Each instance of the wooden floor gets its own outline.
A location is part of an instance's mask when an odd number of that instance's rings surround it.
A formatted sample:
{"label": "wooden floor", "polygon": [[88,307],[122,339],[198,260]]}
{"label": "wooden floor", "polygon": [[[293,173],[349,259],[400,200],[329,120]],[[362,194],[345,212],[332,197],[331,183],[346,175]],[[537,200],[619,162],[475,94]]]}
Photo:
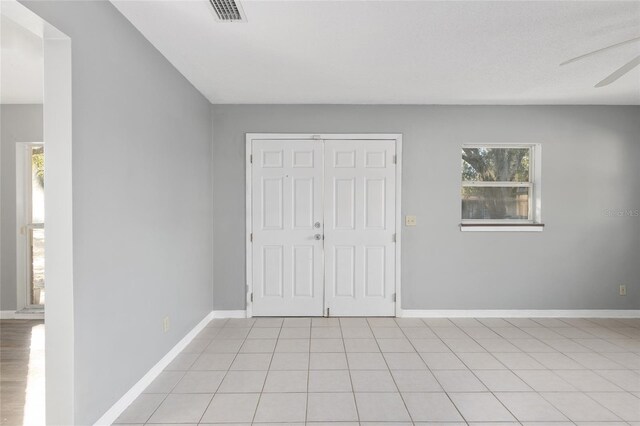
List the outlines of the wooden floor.
{"label": "wooden floor", "polygon": [[43,425],[44,421],[45,402],[44,397],[45,364],[44,349],[44,322],[40,320],[0,320],[0,426]]}

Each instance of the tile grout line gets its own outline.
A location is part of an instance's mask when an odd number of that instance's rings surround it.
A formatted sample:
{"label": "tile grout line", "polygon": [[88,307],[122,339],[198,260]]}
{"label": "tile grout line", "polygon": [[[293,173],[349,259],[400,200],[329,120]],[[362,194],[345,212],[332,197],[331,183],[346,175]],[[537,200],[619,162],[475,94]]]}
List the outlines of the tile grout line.
{"label": "tile grout line", "polygon": [[[415,424],[415,423],[406,403],[393,376],[392,371],[381,348],[379,344],[378,339],[375,335],[373,328],[367,318],[365,320],[373,336],[373,340],[374,340],[382,358],[385,364],[395,386],[411,422],[411,423]],[[394,323],[398,329],[402,330],[398,325],[393,317]]]}
{"label": "tile grout line", "polygon": [[[173,394],[172,392],[179,383],[184,377],[189,370],[189,369],[183,371],[183,375],[181,379],[172,387],[170,391],[166,393],[164,397],[160,403],[152,412],[144,423],[144,425],[150,424],[149,421],[157,411],[163,403],[167,400],[169,396]],[[190,364],[189,368],[196,362],[199,357],[200,357],[201,353],[199,353],[195,360]],[[213,319],[202,329],[206,329],[213,320]],[[221,331],[219,331],[214,335],[214,337]],[[182,350],[178,355],[183,354]],[[143,389],[141,395],[145,393]],[[222,329],[224,327],[224,326],[220,328]],[[180,369],[176,371],[181,371]],[[117,425],[118,423],[113,423]],[[116,421],[117,422],[117,418]]]}
{"label": "tile grout line", "polygon": [[310,378],[311,346],[311,340],[312,324],[312,320],[313,319],[309,318],[309,342],[307,348],[308,359],[307,368],[307,372],[306,395],[305,419],[305,426],[308,421],[309,403],[309,386]]}
{"label": "tile grout line", "polygon": [[[487,387],[486,385],[464,361],[459,358],[456,352],[452,350],[450,346],[441,338],[442,341],[463,364],[468,367],[468,369],[487,389],[510,414],[520,422],[523,422],[515,416],[502,402],[495,394],[494,391]],[[541,371],[548,371],[557,376],[553,369],[549,368],[530,355],[532,353],[540,353],[538,352],[525,352],[517,346],[518,352],[526,355],[544,367],[543,369],[522,369],[520,370]],[[526,385],[531,388],[532,392],[536,394],[541,398],[552,406],[556,410],[560,413],[569,421],[575,424],[562,410],[542,395],[542,392],[538,391],[525,382]],[[576,387],[576,392],[583,394],[600,406],[616,417],[618,417],[617,415],[588,396],[586,392],[581,391]],[[481,343],[467,333],[462,328],[458,327],[462,332],[486,350],[488,354],[494,355],[486,349]],[[508,342],[513,345],[512,341],[518,339],[510,339],[503,336],[494,330],[494,328],[484,325],[492,331]],[[505,365],[506,369],[524,382],[520,376],[516,374],[513,370],[498,359],[501,364]],[[520,327],[513,324],[506,319],[504,320],[516,328],[530,335]],[[551,353],[557,353],[566,356],[566,354],[554,348],[551,348],[555,351]],[[550,328],[532,319],[531,320],[539,324],[543,328],[547,329]],[[531,335],[533,339],[539,341],[544,344],[538,337]],[[561,377],[558,378],[573,387],[575,387]],[[583,366],[587,370],[585,366],[574,360],[579,365]],[[458,326],[454,324],[454,326]]]}
{"label": "tile grout line", "polygon": [[[228,371],[227,369],[227,372],[225,372],[217,387],[215,392],[213,392],[212,396],[209,402],[202,413],[198,422],[198,425],[202,420],[202,419],[204,416],[215,396],[225,378]],[[214,337],[211,341],[210,344],[213,343],[213,342],[217,336],[222,331],[219,331]],[[225,328],[228,322],[228,318],[224,323],[222,328],[221,329],[221,330]],[[201,351],[201,354],[204,353],[204,349],[202,353]],[[244,340],[243,343],[244,345]],[[235,356],[234,359],[235,361]],[[233,359],[232,362],[233,364]],[[213,319],[212,320],[213,322]],[[208,348],[208,345],[207,346]],[[194,362],[195,364],[195,361]],[[230,369],[230,366],[229,367]],[[185,374],[186,376],[186,373]],[[177,384],[176,385],[177,387]]]}
{"label": "tile grout line", "polygon": [[[266,383],[266,382],[271,366],[275,353],[275,346],[271,355],[264,382],[263,381],[262,389],[259,394],[258,399],[254,413],[252,419],[251,424],[255,423],[255,421],[258,411],[259,406]],[[281,322],[277,337],[276,338],[276,346],[284,324],[284,319],[283,317]],[[254,325],[259,321],[256,319]]]}
{"label": "tile grout line", "polygon": [[[460,410],[451,398],[448,392],[444,388],[438,379],[429,366],[424,360],[420,354],[417,350],[413,343],[407,336],[404,330],[400,326],[400,329],[407,340],[408,340],[412,347],[436,382],[440,387],[460,416],[468,426],[469,423]],[[442,340],[431,328],[423,319],[420,319],[429,330],[441,341]]]}
{"label": "tile grout line", "polygon": [[[575,392],[583,395],[592,401],[598,406],[609,412],[614,416],[620,418],[619,416],[590,396],[588,391],[583,391],[572,384],[556,373],[556,371],[573,371],[572,369],[553,369],[543,364],[530,354],[540,354],[540,352],[529,352],[521,351],[525,354],[529,356],[542,365],[546,371],[548,371],[575,389]],[[583,364],[573,359],[564,352],[552,347],[555,353],[565,356],[583,368],[575,371],[591,371],[613,386],[617,387],[623,392],[629,393],[616,384],[612,382],[598,372],[598,370],[588,368]],[[541,398],[548,403],[569,420],[575,424],[564,412],[551,401],[543,395],[543,393],[532,388],[533,391]],[[604,353],[600,353],[575,341],[575,338],[567,337],[562,335],[564,339],[567,339],[572,342],[587,349],[589,353],[597,354],[615,362],[608,357]],[[583,328],[574,326],[567,322],[562,318],[558,318],[559,321],[572,328],[576,328],[593,336],[593,339],[607,340],[586,331]],[[553,330],[554,327],[549,327],[540,322],[535,319],[530,319],[539,324],[543,328]],[[588,319],[585,320],[599,327],[611,330]],[[536,336],[532,335],[534,339],[548,346],[546,343]],[[531,335],[521,327],[515,327]],[[519,377],[516,373],[509,369],[514,374]],[[609,391],[613,393],[618,391]]]}
{"label": "tile grout line", "polygon": [[[200,417],[200,419],[197,424],[201,423],[203,418],[210,406],[213,400],[217,394],[231,368],[237,357],[242,347],[246,341],[250,332],[255,324],[255,319],[251,325],[247,334],[243,340],[242,344],[241,344],[224,374],[220,382],[212,396],[207,406]],[[225,328],[229,320],[227,319],[222,327]]]}
{"label": "tile grout line", "polygon": [[351,374],[351,370],[344,340],[344,335],[342,329],[342,323],[340,319],[338,320],[340,331],[342,346],[344,350],[344,354],[347,365],[347,369],[349,376],[351,388],[351,393],[356,411],[357,422],[360,423],[360,417],[359,410],[357,402],[355,395],[355,391]]}
{"label": "tile grout line", "polygon": [[[504,362],[499,359],[475,338],[467,333],[464,329],[458,327],[462,332],[480,346],[501,364],[505,366],[507,371],[509,371],[522,381],[535,393],[548,403],[555,409],[563,415],[566,419],[575,424],[568,416],[557,407],[541,395],[541,393],[535,389],[525,381],[508,366]],[[544,367],[544,370],[550,371],[554,374],[550,369],[540,363],[532,357],[529,354],[513,344],[511,340],[499,334],[493,327],[486,325],[477,319],[474,319],[497,335],[502,339],[518,349],[518,352],[513,352],[525,354]],[[516,419],[521,422],[502,402],[495,394],[492,390],[488,388],[484,382],[475,374],[471,368],[468,368],[471,373],[479,380],[502,406]],[[452,351],[457,358],[466,366],[469,367],[463,360],[459,358],[455,351]],[[521,328],[513,324],[506,319],[504,320],[521,331]],[[538,337],[530,335],[536,340],[544,344]],[[551,347],[555,353],[561,353],[556,348]],[[541,371],[538,369],[520,369],[524,370]],[[539,323],[542,328],[549,328],[544,325]],[[443,343],[451,350],[451,349],[443,339]],[[533,318],[531,320],[537,323]],[[558,376],[560,380],[564,380]]]}
{"label": "tile grout line", "polygon": [[[504,409],[521,425],[523,421],[518,418],[495,394],[493,390],[488,387],[475,373],[463,360],[459,358],[456,352],[441,338],[442,343],[447,346],[453,355],[468,368],[468,370],[476,380],[478,380]],[[466,335],[470,337],[465,331],[453,323],[456,328]],[[511,368],[507,370],[511,372]],[[434,334],[438,334],[434,332]]]}
{"label": "tile grout line", "polygon": [[[470,338],[484,349],[500,363],[505,366],[505,369],[515,375],[518,379],[522,381],[531,389],[532,393],[536,394],[545,401],[549,403],[552,407],[564,416],[571,423],[576,424],[568,416],[557,407],[541,395],[541,393],[535,389],[525,381],[509,367],[496,357],[492,353],[473,337],[467,333],[464,329],[460,328],[462,332]],[[518,419],[510,409],[503,404],[501,400],[495,395],[494,391],[489,388],[461,358],[453,351],[454,354],[469,370],[491,393],[494,397],[516,420],[522,424],[522,420]],[[488,328],[506,341],[514,346],[511,340],[515,340],[506,338],[498,333],[492,328],[492,327],[484,325]],[[522,353],[530,357],[539,363],[536,359],[530,356],[529,353],[524,351],[518,347],[515,347],[520,351],[515,353]],[[506,319],[507,322],[520,330],[523,330],[521,328],[513,324]],[[538,337],[530,335],[536,340],[544,344]],[[552,347],[554,353],[559,353],[561,352]],[[451,351],[451,348],[443,340],[443,342]],[[545,370],[552,371],[542,364]],[[541,327],[548,328],[542,324],[540,324]],[[530,369],[521,369],[525,371]],[[541,370],[532,370],[536,372]],[[559,378],[564,381],[560,376]]]}
{"label": "tile grout line", "polygon": [[[169,395],[170,395],[174,394],[172,392],[179,383],[179,382],[172,387],[171,391],[167,393],[160,404],[156,407],[151,414],[147,419],[144,424],[150,424],[149,421],[157,411],[164,402],[168,399]],[[190,365],[188,369],[183,371],[183,377],[179,380],[182,380],[186,374],[195,363],[202,353],[199,353],[195,360]],[[229,320],[225,320],[222,327],[220,327],[220,331],[217,332],[211,340],[215,339],[215,335],[216,337],[224,327],[227,324],[225,323]],[[212,318],[210,322],[205,326],[205,330],[215,319],[216,318]],[[214,393],[211,398],[212,399],[215,394],[216,393]],[[207,406],[211,403],[211,400],[210,400],[208,405]],[[205,411],[206,413],[206,408],[203,414],[203,416]],[[182,352],[179,353],[182,354]]]}

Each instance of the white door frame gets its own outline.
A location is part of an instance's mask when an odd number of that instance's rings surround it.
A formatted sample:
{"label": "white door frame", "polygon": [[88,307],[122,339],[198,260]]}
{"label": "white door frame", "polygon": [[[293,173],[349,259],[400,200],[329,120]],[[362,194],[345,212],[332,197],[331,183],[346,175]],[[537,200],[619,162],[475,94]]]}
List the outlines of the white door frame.
{"label": "white door frame", "polygon": [[396,266],[395,271],[395,316],[400,317],[402,313],[401,308],[401,235],[402,225],[401,204],[402,150],[402,134],[369,134],[365,133],[349,134],[341,134],[325,133],[321,134],[307,133],[302,134],[284,133],[247,133],[245,153],[246,187],[246,232],[245,236],[246,270],[246,317],[253,317],[251,296],[253,292],[253,285],[252,268],[253,264],[252,253],[252,243],[251,239],[252,229],[252,164],[251,160],[252,146],[252,141],[264,139],[290,140],[394,140],[396,145],[396,190],[395,207],[396,217],[395,230],[396,236],[395,259]]}
{"label": "white door frame", "polygon": [[30,155],[32,147],[40,146],[44,146],[43,142],[16,142],[16,262],[16,273],[17,297],[16,312],[26,308],[35,308],[30,302],[30,293],[29,289],[31,276],[28,252],[27,226],[31,223],[31,166],[31,160]]}

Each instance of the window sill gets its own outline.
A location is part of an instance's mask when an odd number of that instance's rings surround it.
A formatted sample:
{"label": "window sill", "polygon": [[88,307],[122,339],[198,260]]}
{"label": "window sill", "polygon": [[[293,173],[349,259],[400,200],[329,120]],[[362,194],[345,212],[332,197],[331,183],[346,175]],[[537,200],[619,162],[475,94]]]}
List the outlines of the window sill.
{"label": "window sill", "polygon": [[505,224],[495,223],[490,224],[474,223],[460,223],[460,230],[463,232],[542,232],[545,225],[540,223],[528,223],[524,224],[512,223]]}

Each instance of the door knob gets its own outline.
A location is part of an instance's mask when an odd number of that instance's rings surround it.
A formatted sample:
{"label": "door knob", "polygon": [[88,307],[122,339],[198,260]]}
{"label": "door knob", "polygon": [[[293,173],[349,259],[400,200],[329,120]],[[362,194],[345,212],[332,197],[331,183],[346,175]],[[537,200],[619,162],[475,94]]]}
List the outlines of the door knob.
{"label": "door knob", "polygon": [[321,226],[320,222],[315,222],[314,227],[316,228],[320,228]]}
{"label": "door knob", "polygon": [[321,240],[322,236],[321,234],[315,234],[314,237],[315,240]]}

